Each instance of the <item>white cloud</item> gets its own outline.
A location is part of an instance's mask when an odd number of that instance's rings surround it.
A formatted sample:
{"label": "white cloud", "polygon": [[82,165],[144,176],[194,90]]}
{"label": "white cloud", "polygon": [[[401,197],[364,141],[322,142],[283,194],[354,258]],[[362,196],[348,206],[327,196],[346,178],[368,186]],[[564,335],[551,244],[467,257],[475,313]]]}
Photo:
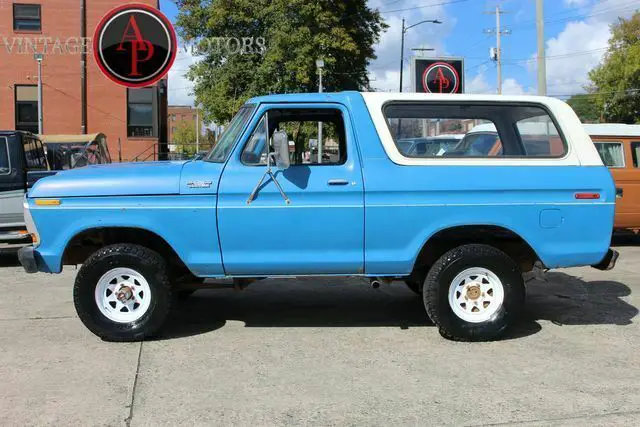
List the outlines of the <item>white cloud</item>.
{"label": "white cloud", "polygon": [[168,74],[168,96],[170,105],[194,105],[193,83],[184,76],[188,71],[190,66],[199,61],[199,58],[193,56],[190,50],[185,50],[184,47],[180,47],[175,61]]}
{"label": "white cloud", "polygon": [[589,0],[564,0],[564,4],[569,7],[581,7],[586,6],[589,2]]}
{"label": "white cloud", "polygon": [[519,83],[513,78],[508,78],[503,81],[502,88],[502,93],[506,95],[530,95],[536,92],[531,88],[526,89]]}
{"label": "white cloud", "polygon": [[488,83],[486,75],[486,67],[482,66],[479,71],[477,75],[471,80],[467,80],[466,85],[465,92],[472,94],[486,94],[495,93],[495,89]]}
{"label": "white cloud", "polygon": [[[628,0],[608,0],[610,1],[597,3],[586,10],[587,17],[582,20],[568,22],[563,30],[555,37],[546,41],[548,94],[570,94],[584,92],[583,86],[588,85],[588,72],[600,63],[606,50],[608,40],[611,35],[609,25],[617,20],[618,16],[627,17],[631,16],[638,5]],[[587,5],[588,1],[570,0],[564,2],[579,6]],[[535,71],[535,53],[530,64]]]}
{"label": "white cloud", "polygon": [[[375,48],[377,59],[368,66],[372,87],[378,90],[393,91],[399,91],[399,80],[402,16],[406,17],[405,25],[410,26],[424,20],[440,20],[442,24],[425,23],[409,29],[405,35],[405,43],[403,77],[403,85],[405,92],[411,89],[410,63],[409,59],[413,54],[411,48],[427,47],[436,49],[432,52],[427,52],[427,56],[440,56],[448,54],[443,41],[452,30],[457,21],[455,17],[448,15],[444,7],[440,5],[432,7],[414,9],[391,14],[384,14],[383,17],[389,27],[386,32],[382,34],[380,42]],[[412,8],[416,6],[415,2],[406,0],[392,2],[380,0],[369,0],[368,5],[372,8],[376,8],[383,12],[393,10]]]}
{"label": "white cloud", "polygon": [[[467,84],[465,92],[472,94],[495,94],[496,92],[495,86],[488,83],[486,75],[486,68],[480,70],[478,74],[474,78],[467,82]],[[505,78],[502,83],[502,93],[506,95],[524,95],[533,94],[533,90],[531,88],[525,89],[515,78]]]}

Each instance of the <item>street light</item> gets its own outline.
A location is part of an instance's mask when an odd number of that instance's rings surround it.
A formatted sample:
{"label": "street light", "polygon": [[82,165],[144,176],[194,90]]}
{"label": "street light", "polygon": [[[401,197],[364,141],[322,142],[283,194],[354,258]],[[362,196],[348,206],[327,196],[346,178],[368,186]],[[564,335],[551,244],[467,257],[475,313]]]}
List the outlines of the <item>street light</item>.
{"label": "street light", "polygon": [[[318,123],[318,139],[317,143],[318,155],[318,163],[321,164],[322,162],[322,138],[323,124],[320,120]],[[322,75],[322,71],[325,65],[323,59],[317,59],[316,64],[319,80],[319,85],[318,89],[319,93],[323,93]],[[310,148],[310,158],[311,156],[311,146]]]}
{"label": "street light", "polygon": [[408,29],[415,27],[424,23],[442,24],[442,22],[438,20],[424,20],[412,25],[405,27],[405,20],[403,17],[402,24],[401,42],[400,61],[400,92],[404,91],[403,90],[403,75],[404,53],[404,38],[406,33]]}
{"label": "street light", "polygon": [[43,110],[42,106],[43,96],[42,73],[42,62],[45,56],[41,53],[35,53],[34,58],[38,64],[38,132],[41,136],[43,133]]}

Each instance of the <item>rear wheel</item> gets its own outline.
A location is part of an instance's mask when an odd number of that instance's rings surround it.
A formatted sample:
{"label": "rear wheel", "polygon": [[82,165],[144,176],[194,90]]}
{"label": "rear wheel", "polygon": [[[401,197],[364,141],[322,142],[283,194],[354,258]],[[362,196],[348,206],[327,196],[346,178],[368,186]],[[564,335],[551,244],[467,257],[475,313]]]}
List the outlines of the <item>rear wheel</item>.
{"label": "rear wheel", "polygon": [[102,248],[88,258],[79,271],[74,286],[74,303],[78,315],[87,328],[106,341],[139,341],[157,332],[164,322],[170,309],[172,293],[171,287],[166,271],[166,264],[162,257],[155,252],[142,246],[131,244],[116,244]]}
{"label": "rear wheel", "polygon": [[505,253],[491,246],[478,244],[462,245],[446,253],[433,265],[426,277],[423,289],[423,298],[427,312],[432,321],[437,325],[442,336],[449,339],[461,341],[484,341],[496,339],[502,335],[509,326],[513,324],[524,308],[525,289],[522,275],[516,263]]}

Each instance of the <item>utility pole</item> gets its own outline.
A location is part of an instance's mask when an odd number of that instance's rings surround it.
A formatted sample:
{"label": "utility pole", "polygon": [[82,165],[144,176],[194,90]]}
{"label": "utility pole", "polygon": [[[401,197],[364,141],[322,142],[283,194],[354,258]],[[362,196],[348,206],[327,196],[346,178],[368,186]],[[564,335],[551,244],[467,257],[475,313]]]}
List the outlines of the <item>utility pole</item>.
{"label": "utility pole", "polygon": [[497,4],[495,10],[496,11],[484,12],[487,14],[496,14],[496,29],[490,29],[483,31],[486,33],[491,34],[495,33],[496,37],[496,59],[495,57],[497,68],[497,88],[498,94],[502,94],[502,71],[501,48],[501,36],[511,34],[510,29],[501,29],[501,15],[507,12],[501,10],[499,4]]}
{"label": "utility pole", "polygon": [[38,134],[43,135],[43,93],[42,70],[42,63],[44,56],[42,53],[35,53],[33,58],[37,61],[38,67]]}
{"label": "utility pole", "polygon": [[[323,128],[323,124],[320,120],[318,123],[318,139],[317,143],[318,155],[318,164],[322,164],[322,148]],[[322,78],[323,76],[322,71],[325,65],[323,59],[316,60],[316,64],[318,72],[319,82],[319,93],[323,93],[323,87]],[[311,151],[310,156],[311,158]]]}
{"label": "utility pole", "polygon": [[537,51],[538,85],[538,95],[545,96],[547,95],[546,73],[546,59],[545,52],[544,29],[544,9],[543,0],[536,0],[536,15],[537,37]]}
{"label": "utility pole", "polygon": [[403,75],[404,53],[404,46],[405,24],[405,20],[403,17],[402,21],[401,38],[400,60],[400,67],[399,88],[399,92],[403,92]]}
{"label": "utility pole", "polygon": [[81,134],[88,134],[87,121],[87,44],[86,31],[87,23],[86,0],[81,0],[80,5],[80,17],[81,23],[80,34],[81,38],[80,38],[82,46],[81,49],[81,58],[80,62],[81,68]]}
{"label": "utility pole", "polygon": [[196,154],[200,151],[199,148],[200,126],[199,128],[199,109],[196,105],[196,124],[195,122],[196,130]]}

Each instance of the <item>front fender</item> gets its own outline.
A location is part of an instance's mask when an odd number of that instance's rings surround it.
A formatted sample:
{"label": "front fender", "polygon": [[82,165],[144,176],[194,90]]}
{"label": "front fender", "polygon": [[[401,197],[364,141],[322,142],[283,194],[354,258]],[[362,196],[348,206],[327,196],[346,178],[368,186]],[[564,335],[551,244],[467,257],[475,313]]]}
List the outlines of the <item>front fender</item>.
{"label": "front fender", "polygon": [[62,198],[59,206],[36,206],[33,200],[29,200],[30,210],[39,233],[41,244],[36,248],[44,270],[53,273],[59,273],[62,269],[62,257],[69,242],[78,234],[94,228],[119,227],[144,229],[161,237],[171,246],[184,263],[197,276],[220,276],[224,274],[219,244],[216,216],[216,195],[211,195],[194,196],[153,196]]}

